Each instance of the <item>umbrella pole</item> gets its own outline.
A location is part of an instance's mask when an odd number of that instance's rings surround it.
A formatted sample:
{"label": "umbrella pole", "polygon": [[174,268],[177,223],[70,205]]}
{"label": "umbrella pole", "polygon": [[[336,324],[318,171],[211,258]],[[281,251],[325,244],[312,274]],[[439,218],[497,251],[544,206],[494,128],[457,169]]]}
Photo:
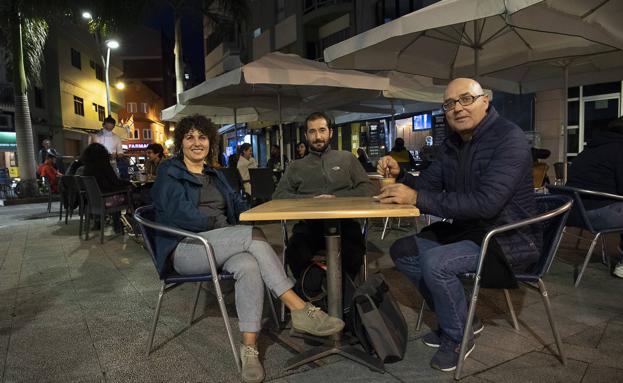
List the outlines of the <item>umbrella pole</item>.
{"label": "umbrella pole", "polygon": [[568,73],[569,63],[566,63],[563,68],[563,95],[562,99],[563,103],[563,161],[564,164],[563,169],[563,184],[566,184],[567,180],[568,156],[567,157],[568,147],[568,104],[567,98],[568,92]]}
{"label": "umbrella pole", "polygon": [[238,145],[238,136],[237,117],[237,108],[233,108],[234,125],[235,135],[235,142],[236,148]]}
{"label": "umbrella pole", "polygon": [[279,131],[280,153],[280,159],[281,169],[285,171],[284,157],[283,136],[282,115],[282,114],[280,94],[278,91],[277,96],[279,125]]}

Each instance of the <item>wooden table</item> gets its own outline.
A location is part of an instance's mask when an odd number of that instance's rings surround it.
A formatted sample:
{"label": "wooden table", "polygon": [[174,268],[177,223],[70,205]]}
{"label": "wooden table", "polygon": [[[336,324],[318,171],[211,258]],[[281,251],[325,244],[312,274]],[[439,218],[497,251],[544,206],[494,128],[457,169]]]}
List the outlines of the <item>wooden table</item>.
{"label": "wooden table", "polygon": [[[325,219],[325,236],[327,255],[327,271],[328,311],[331,316],[342,318],[342,263],[340,257],[340,242],[339,219],[352,218],[418,217],[420,211],[412,205],[382,204],[371,197],[353,197],[349,198],[315,198],[272,200],[240,214],[240,221]],[[342,345],[340,332],[332,337],[331,344],[318,346],[299,354],[288,361],[287,370],[333,354],[338,354],[365,365],[372,370],[383,372],[383,364],[359,349],[348,345]]]}

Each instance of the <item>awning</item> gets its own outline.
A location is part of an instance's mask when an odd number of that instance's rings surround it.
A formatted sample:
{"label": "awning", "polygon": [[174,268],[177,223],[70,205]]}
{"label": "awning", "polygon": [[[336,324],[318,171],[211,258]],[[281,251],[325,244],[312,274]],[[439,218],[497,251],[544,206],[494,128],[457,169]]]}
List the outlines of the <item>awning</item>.
{"label": "awning", "polygon": [[16,143],[16,133],[14,132],[0,132],[0,152],[14,152],[17,150]]}

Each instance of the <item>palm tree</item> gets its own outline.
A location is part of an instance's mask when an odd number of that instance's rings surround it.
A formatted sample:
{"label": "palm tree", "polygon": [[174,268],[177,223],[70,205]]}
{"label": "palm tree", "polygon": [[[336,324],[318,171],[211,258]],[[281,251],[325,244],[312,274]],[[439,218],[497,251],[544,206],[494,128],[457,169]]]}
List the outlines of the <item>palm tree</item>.
{"label": "palm tree", "polygon": [[39,79],[45,43],[47,38],[48,22],[64,22],[78,20],[83,7],[93,7],[98,10],[100,17],[98,27],[103,34],[108,33],[119,26],[118,17],[128,17],[136,15],[136,9],[143,5],[138,1],[123,2],[95,1],[79,4],[73,1],[63,0],[52,1],[38,0],[14,0],[0,2],[0,40],[7,48],[9,68],[12,70],[15,99],[15,120],[16,140],[22,196],[37,196],[35,148],[33,140],[33,132],[27,94],[27,89],[31,82]]}

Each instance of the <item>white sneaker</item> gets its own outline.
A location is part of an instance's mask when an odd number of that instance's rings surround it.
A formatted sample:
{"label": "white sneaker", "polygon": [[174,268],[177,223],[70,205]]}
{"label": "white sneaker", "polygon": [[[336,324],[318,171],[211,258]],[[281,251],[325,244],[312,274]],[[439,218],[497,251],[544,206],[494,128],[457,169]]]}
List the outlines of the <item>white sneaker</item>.
{"label": "white sneaker", "polygon": [[623,261],[619,261],[615,267],[613,273],[616,276],[620,278],[623,278]]}

